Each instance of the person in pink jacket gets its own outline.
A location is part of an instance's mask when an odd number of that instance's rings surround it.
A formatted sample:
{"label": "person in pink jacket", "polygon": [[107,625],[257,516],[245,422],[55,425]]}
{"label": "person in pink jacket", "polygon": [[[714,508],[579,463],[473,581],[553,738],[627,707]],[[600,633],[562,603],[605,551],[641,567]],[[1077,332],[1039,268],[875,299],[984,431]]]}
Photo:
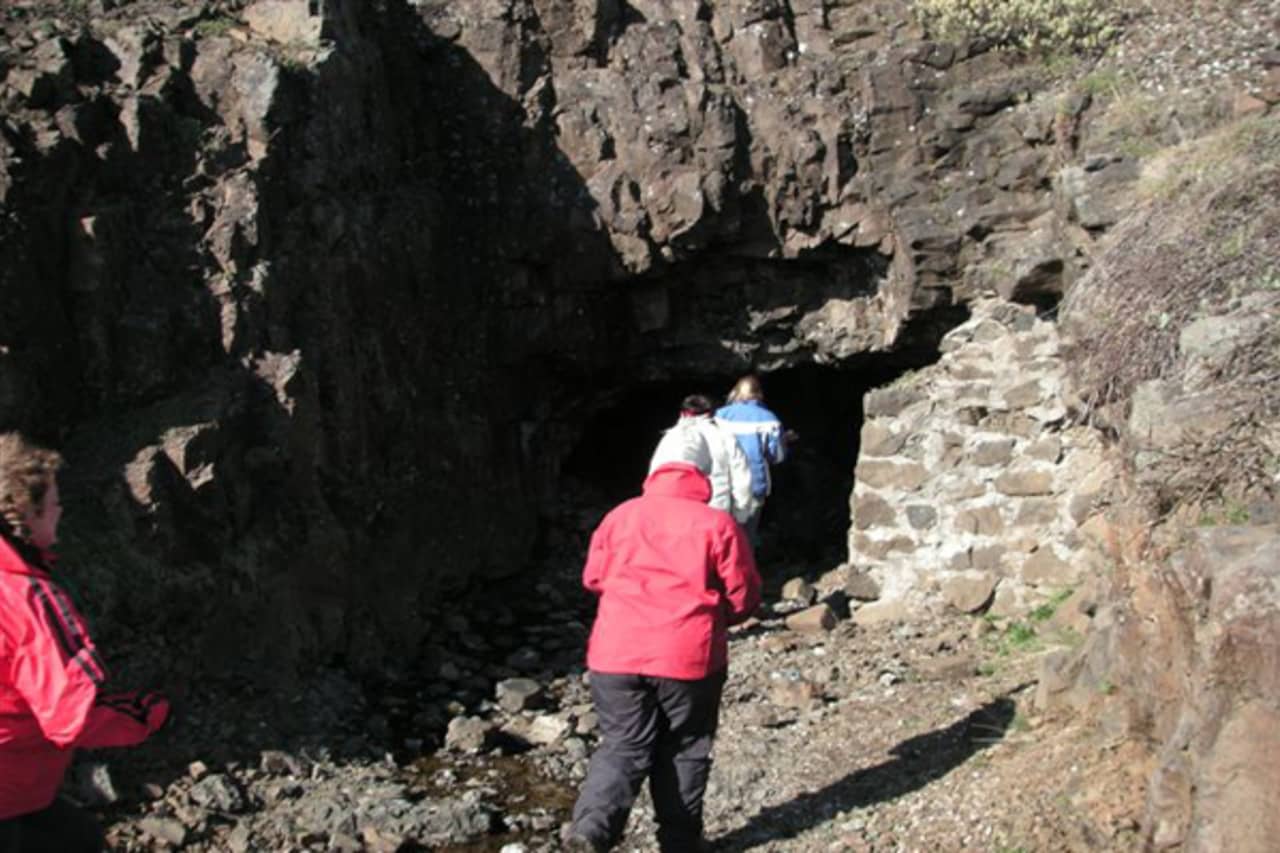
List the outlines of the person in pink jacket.
{"label": "person in pink jacket", "polygon": [[16,433],[0,434],[0,853],[100,851],[104,846],[102,831],[91,816],[56,796],[76,747],[92,748],[136,745],[160,728],[168,717],[168,702],[156,694],[102,694],[106,673],[83,619],[51,574],[61,508],[56,477],[62,459],[57,453],[33,446]]}
{"label": "person in pink jacket", "polygon": [[583,574],[583,586],[600,597],[588,645],[587,662],[601,739],[576,803],[567,843],[570,850],[606,851],[619,841],[641,785],[647,777],[657,817],[659,847],[667,853],[697,851],[702,843],[702,806],[728,661],[727,628],[748,618],[760,602],[761,582],[747,536],[730,515],[706,505],[712,491],[708,479],[693,463],[676,462],[660,465],[646,479],[642,495],[613,508],[593,534]]}

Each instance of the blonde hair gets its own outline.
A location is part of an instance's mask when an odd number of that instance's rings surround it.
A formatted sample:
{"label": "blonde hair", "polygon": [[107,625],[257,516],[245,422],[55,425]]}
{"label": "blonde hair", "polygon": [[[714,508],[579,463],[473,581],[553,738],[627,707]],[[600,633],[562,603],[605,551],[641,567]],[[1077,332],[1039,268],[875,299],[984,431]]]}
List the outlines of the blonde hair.
{"label": "blonde hair", "polygon": [[741,402],[751,400],[763,402],[764,396],[760,381],[755,375],[749,374],[740,378],[731,391],[728,397],[729,402]]}
{"label": "blonde hair", "polygon": [[42,502],[51,479],[63,464],[63,458],[59,453],[30,443],[18,432],[0,433],[0,515],[14,534],[23,539],[28,538],[25,522]]}

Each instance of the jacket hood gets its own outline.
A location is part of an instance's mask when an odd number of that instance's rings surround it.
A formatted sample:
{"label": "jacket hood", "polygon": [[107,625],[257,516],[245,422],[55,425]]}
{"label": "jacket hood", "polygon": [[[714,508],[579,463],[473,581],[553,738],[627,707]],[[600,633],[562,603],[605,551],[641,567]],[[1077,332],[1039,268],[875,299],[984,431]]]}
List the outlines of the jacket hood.
{"label": "jacket hood", "polygon": [[645,479],[643,493],[647,496],[679,497],[706,503],[713,494],[709,478],[693,464],[684,462],[670,462],[659,466]]}

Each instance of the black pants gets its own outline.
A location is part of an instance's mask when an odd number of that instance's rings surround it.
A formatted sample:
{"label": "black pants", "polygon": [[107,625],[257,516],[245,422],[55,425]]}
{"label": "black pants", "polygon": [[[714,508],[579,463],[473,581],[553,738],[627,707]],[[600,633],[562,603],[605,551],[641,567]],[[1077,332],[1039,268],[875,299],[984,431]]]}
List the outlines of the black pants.
{"label": "black pants", "polygon": [[607,674],[591,671],[591,690],[600,727],[601,743],[592,758],[588,773],[573,811],[573,832],[603,847],[612,847],[620,840],[632,806],[644,780],[648,778],[658,826],[658,843],[663,853],[690,853],[699,849],[703,826],[703,798],[711,765],[711,750],[717,725],[725,672],[717,673],[700,680],[689,681],[634,675]]}
{"label": "black pants", "polygon": [[0,853],[100,853],[105,847],[105,841],[101,828],[92,816],[63,799],[57,799],[44,810],[0,821]]}

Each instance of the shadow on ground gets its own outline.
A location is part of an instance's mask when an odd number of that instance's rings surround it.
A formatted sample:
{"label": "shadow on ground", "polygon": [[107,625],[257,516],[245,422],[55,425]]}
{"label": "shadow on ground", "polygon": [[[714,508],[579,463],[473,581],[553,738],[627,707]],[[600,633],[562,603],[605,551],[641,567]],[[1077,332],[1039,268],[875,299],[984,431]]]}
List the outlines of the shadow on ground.
{"label": "shadow on ground", "polygon": [[808,829],[836,818],[840,813],[896,798],[921,788],[948,773],[982,750],[1002,740],[1015,716],[1016,704],[1010,696],[1022,688],[1017,688],[1008,694],[997,698],[947,727],[902,741],[890,750],[894,758],[870,768],[859,770],[817,791],[799,796],[785,803],[765,808],[742,826],[714,840],[714,849],[722,851],[744,850],[769,842],[792,838]]}

